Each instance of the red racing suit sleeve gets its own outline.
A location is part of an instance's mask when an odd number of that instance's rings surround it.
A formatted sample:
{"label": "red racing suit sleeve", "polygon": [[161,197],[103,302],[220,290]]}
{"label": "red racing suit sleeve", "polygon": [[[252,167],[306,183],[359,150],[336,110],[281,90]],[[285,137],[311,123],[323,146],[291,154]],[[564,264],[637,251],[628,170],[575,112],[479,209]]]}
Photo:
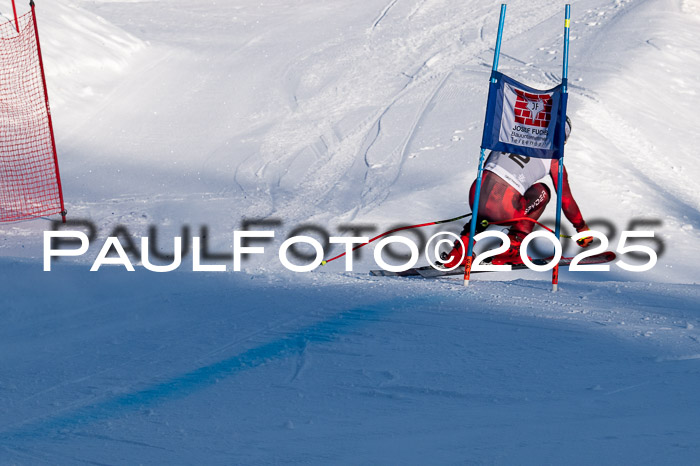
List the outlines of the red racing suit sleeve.
{"label": "red racing suit sleeve", "polygon": [[[568,178],[568,174],[566,169],[564,166],[563,171],[562,198],[562,209],[566,217],[573,225],[577,232],[587,229],[586,224],[582,216],[579,208],[572,194]],[[558,181],[559,159],[552,159],[551,164],[551,170],[550,175],[554,185],[555,190],[558,190]]]}

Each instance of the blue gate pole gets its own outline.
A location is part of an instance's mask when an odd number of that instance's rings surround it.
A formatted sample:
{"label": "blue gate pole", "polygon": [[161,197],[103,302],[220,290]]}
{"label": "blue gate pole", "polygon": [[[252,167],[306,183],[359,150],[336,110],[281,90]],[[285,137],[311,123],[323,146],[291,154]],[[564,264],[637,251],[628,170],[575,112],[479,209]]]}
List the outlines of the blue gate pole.
{"label": "blue gate pole", "polygon": [[[562,106],[562,110],[559,123],[560,127],[560,139],[559,143],[561,150],[558,168],[557,199],[556,214],[555,237],[560,242],[562,201],[562,191],[564,164],[564,143],[562,142],[565,137],[566,117],[568,90],[568,66],[569,44],[570,20],[570,6],[568,3],[565,8],[564,50],[563,57],[563,66],[562,83],[563,87]],[[552,291],[556,292],[558,288],[559,266],[557,265],[553,268],[552,277]]]}
{"label": "blue gate pole", "polygon": [[[478,172],[476,184],[475,196],[473,205],[472,214],[465,267],[464,282],[464,286],[469,286],[470,274],[472,266],[472,258],[478,213],[478,208],[480,200],[480,194],[482,183],[482,177],[485,160],[485,149],[481,148]],[[496,46],[493,61],[492,71],[497,71],[499,59],[504,25],[506,10],[506,4],[501,4],[501,7]],[[492,75],[491,82],[495,83],[495,79]]]}

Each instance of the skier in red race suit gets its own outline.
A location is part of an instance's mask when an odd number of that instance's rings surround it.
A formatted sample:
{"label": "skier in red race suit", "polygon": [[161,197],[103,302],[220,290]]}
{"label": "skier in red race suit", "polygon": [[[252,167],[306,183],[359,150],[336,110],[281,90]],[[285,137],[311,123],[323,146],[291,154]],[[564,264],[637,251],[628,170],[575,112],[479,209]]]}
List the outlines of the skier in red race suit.
{"label": "skier in red race suit", "polygon": [[[550,174],[556,190],[559,160],[534,158],[494,151],[487,158],[482,176],[482,185],[478,213],[477,234],[485,229],[480,222],[485,219],[490,223],[500,223],[510,219],[526,217],[536,221],[540,217],[551,198],[550,190],[546,184],[537,181]],[[535,223],[526,219],[513,223],[509,230],[510,248],[505,252],[492,258],[492,265],[523,263],[520,254],[520,246],[524,238],[533,230]],[[589,229],[571,192],[565,167],[563,173],[562,198],[562,209],[566,217],[573,225],[578,233]],[[466,253],[462,251],[462,244],[456,241],[454,249],[448,254],[443,252],[442,263],[444,267],[449,268],[466,263]],[[462,243],[466,249],[469,238],[470,223],[467,223],[462,232]],[[582,247],[588,247],[593,241],[593,237],[586,237],[576,242]],[[476,181],[471,185],[469,201],[473,207],[476,187]],[[568,139],[571,129],[571,120],[567,116],[565,143]]]}

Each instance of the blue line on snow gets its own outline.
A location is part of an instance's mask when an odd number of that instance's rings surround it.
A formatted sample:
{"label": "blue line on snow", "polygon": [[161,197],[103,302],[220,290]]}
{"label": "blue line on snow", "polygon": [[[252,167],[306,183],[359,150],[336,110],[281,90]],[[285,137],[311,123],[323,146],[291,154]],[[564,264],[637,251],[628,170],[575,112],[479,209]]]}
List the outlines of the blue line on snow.
{"label": "blue line on snow", "polygon": [[371,307],[348,310],[336,315],[332,319],[317,323],[284,336],[276,340],[207,366],[201,367],[183,375],[135,392],[122,394],[112,398],[35,421],[31,421],[14,429],[10,429],[0,433],[0,440],[30,438],[60,432],[66,429],[87,424],[114,417],[123,412],[136,410],[169,400],[185,397],[197,391],[213,385],[224,377],[229,377],[246,370],[254,369],[272,360],[284,358],[302,352],[305,342],[331,342],[339,334],[347,333],[348,329],[358,326],[360,322],[375,319],[379,312]]}

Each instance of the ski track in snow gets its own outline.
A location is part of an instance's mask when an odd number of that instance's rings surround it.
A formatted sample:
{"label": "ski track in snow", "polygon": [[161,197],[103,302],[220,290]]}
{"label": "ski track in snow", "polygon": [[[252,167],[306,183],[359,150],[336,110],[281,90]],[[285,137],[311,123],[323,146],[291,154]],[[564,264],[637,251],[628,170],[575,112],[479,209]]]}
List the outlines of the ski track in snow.
{"label": "ski track in snow", "polygon": [[[380,131],[381,121],[393,107],[403,103],[410,105],[412,101],[420,103],[439,87],[440,83],[457,66],[468,64],[483,51],[493,46],[486,43],[466,43],[455,39],[472,26],[472,22],[480,21],[480,15],[471,15],[454,15],[449,21],[422,31],[418,27],[409,29],[412,36],[398,38],[398,52],[406,54],[406,58],[424,57],[416,71],[405,73],[408,65],[401,61],[394,61],[383,58],[397,55],[397,47],[387,40],[396,34],[388,24],[383,24],[383,34],[379,36],[374,34],[355,45],[351,42],[344,47],[344,54],[357,57],[351,60],[360,64],[360,68],[344,75],[337,76],[333,87],[327,89],[335,95],[342,96],[343,102],[338,105],[329,105],[329,94],[326,90],[305,101],[285,126],[291,129],[283,135],[270,134],[270,140],[290,142],[290,132],[307,136],[307,132],[299,129],[304,120],[312,120],[327,112],[329,107],[343,115],[354,112],[348,103],[363,106],[386,102],[369,120],[365,119],[351,134],[370,141],[365,153],[367,159],[371,147],[380,147],[377,152],[381,162],[373,163],[368,160],[368,169],[364,170],[362,208],[369,209],[387,197],[389,187],[399,175],[405,156],[401,148],[412,135],[416,124],[396,122],[391,126],[392,132],[400,135],[388,138]],[[274,204],[273,210],[283,218],[297,219],[307,211],[309,205],[334,206],[333,190],[341,181],[341,177],[357,157],[357,138],[348,136],[338,141],[332,133],[326,140],[333,141],[319,171],[313,164],[308,172],[313,175],[295,183],[292,204]],[[264,145],[260,155],[263,161],[271,158],[271,162],[256,161],[257,167],[264,163],[264,168],[255,170],[257,179],[251,184],[258,185],[260,176],[267,171],[278,173],[270,168],[281,164],[297,150],[288,146],[281,147],[268,155]],[[372,89],[354,87],[350,85],[367,72],[365,68],[380,62],[393,68],[381,70],[380,80]],[[315,67],[320,67],[329,58],[333,59],[335,53],[317,52]],[[447,6],[432,4],[435,8],[430,17],[442,17]],[[411,78],[405,85],[395,79],[407,73]],[[341,215],[342,210],[323,213]],[[399,23],[399,32],[404,35],[403,25]],[[435,80],[435,84],[421,91],[430,82]],[[392,88],[397,88],[396,93],[388,93]],[[546,10],[554,15],[555,8]],[[334,50],[337,45],[333,44],[328,49]],[[380,146],[382,139],[389,139]],[[540,11],[540,16],[548,13]]]}
{"label": "ski track in snow", "polygon": [[396,4],[398,0],[392,0],[381,13],[377,19],[374,22],[372,26],[373,29],[377,27],[381,21],[385,18],[390,9]]}

